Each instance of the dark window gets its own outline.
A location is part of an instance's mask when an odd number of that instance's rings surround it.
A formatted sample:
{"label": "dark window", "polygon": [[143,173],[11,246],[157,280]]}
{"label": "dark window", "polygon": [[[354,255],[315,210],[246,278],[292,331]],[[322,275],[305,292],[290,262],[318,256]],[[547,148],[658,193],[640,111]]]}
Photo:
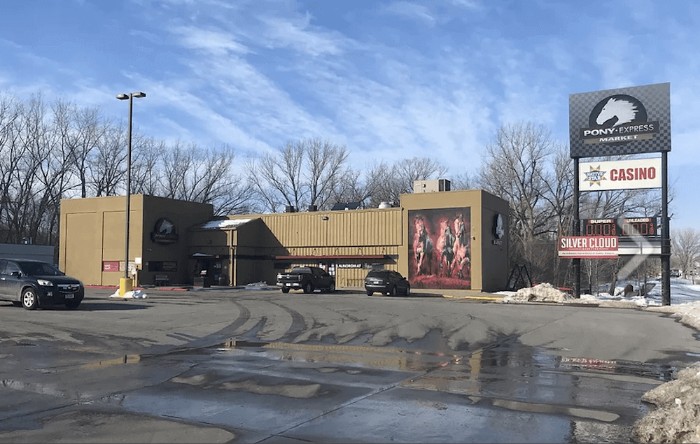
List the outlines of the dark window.
{"label": "dark window", "polygon": [[64,274],[52,265],[47,263],[41,262],[18,262],[19,269],[25,274],[32,276],[57,276]]}
{"label": "dark window", "polygon": [[21,271],[19,267],[15,262],[9,261],[8,260],[5,270],[5,274],[9,275],[13,273],[14,272],[19,272]]}

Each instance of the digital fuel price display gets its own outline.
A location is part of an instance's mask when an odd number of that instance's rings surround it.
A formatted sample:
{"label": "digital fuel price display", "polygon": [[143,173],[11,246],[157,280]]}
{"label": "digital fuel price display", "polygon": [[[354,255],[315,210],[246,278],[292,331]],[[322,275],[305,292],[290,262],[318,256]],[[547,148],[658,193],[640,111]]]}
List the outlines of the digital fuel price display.
{"label": "digital fuel price display", "polygon": [[656,217],[637,217],[633,218],[601,219],[586,219],[582,220],[582,235],[591,236],[610,236],[627,237],[639,235],[643,236],[652,237],[658,236],[658,226]]}

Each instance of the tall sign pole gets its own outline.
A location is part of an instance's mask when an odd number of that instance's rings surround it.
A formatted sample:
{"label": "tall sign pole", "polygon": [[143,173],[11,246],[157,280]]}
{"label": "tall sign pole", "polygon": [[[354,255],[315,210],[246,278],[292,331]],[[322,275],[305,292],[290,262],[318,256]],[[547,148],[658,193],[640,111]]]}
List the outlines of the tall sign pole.
{"label": "tall sign pole", "polygon": [[[589,185],[585,191],[597,191],[615,189],[661,188],[662,233],[656,240],[660,250],[651,254],[643,252],[650,242],[643,239],[636,232],[635,242],[639,241],[640,253],[634,258],[643,261],[649,255],[660,256],[662,266],[662,303],[670,306],[670,257],[671,253],[668,206],[667,152],[671,150],[670,98],[670,83],[648,85],[575,94],[570,95],[569,106],[570,157],[574,160],[575,181],[574,192],[574,235],[580,235],[579,207],[581,188],[579,181],[583,180]],[[661,152],[661,183],[656,182],[658,167],[652,163],[646,166],[648,158],[629,161],[639,163],[633,165],[602,167],[589,166],[584,180],[580,177],[580,158],[595,158],[655,153]],[[573,259],[575,297],[580,297],[580,259]],[[626,268],[638,266],[629,261]]]}
{"label": "tall sign pole", "polygon": [[[573,234],[577,236],[581,234],[580,225],[580,212],[579,207],[580,201],[579,196],[580,192],[579,185],[579,159],[574,157],[574,175],[575,179],[574,182],[573,229]],[[572,260],[574,278],[573,287],[573,294],[574,298],[579,299],[581,294],[581,258],[576,258]]]}
{"label": "tall sign pole", "polygon": [[661,240],[662,292],[662,305],[671,305],[670,288],[670,258],[671,254],[670,235],[670,219],[668,215],[668,199],[667,156],[667,152],[662,152],[662,217]]}

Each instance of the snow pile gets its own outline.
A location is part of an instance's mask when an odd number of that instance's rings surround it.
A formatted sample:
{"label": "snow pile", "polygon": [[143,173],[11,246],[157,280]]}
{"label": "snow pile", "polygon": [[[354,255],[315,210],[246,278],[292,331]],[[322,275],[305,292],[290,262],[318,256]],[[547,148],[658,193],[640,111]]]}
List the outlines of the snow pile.
{"label": "snow pile", "polygon": [[[660,443],[668,442],[679,443],[700,443],[700,362],[678,372],[675,380],[659,385],[645,394],[641,399],[656,406],[650,413],[636,422],[633,429],[634,441]],[[695,285],[681,279],[674,279],[671,283],[671,306],[661,306],[661,286],[657,285],[645,296],[640,296],[640,291],[625,292],[626,282],[621,282],[622,286],[616,288],[613,295],[606,292],[601,292],[594,295],[584,293],[578,300],[548,284],[540,284],[534,287],[521,289],[516,292],[498,292],[504,294],[503,303],[550,302],[569,304],[594,304],[601,307],[636,308],[669,314],[690,327],[700,330],[700,285]]]}
{"label": "snow pile", "polygon": [[143,299],[147,297],[147,295],[141,290],[135,290],[127,292],[125,292],[123,296],[119,294],[119,289],[117,289],[114,294],[110,295],[109,298],[128,299]]}
{"label": "snow pile", "polygon": [[268,290],[277,289],[280,287],[274,286],[270,286],[264,281],[260,281],[262,282],[250,283],[246,285],[245,284],[245,289],[248,290]]}
{"label": "snow pile", "polygon": [[543,283],[532,287],[523,288],[512,294],[506,295],[503,299],[503,303],[541,302],[553,302],[560,303],[572,298],[571,296],[559,290],[548,283]]}
{"label": "snow pile", "polygon": [[641,400],[657,405],[657,409],[635,423],[633,431],[634,439],[639,442],[645,442],[664,443],[668,442],[679,443],[700,443],[700,423],[698,423],[698,417],[700,413],[700,363],[679,371],[677,379],[656,387],[645,394]]}
{"label": "snow pile", "polygon": [[665,306],[656,306],[647,308],[646,310],[666,313],[670,313],[673,317],[677,317],[681,323],[685,324],[698,330],[700,330],[700,301],[690,302],[677,305]]}

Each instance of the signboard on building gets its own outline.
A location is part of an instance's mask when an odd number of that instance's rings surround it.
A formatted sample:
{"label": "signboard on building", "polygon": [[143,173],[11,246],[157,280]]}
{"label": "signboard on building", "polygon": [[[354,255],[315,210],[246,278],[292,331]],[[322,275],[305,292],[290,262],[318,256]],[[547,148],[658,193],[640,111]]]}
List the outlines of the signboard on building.
{"label": "signboard on building", "polygon": [[582,220],[582,230],[581,234],[587,236],[606,236],[629,237],[641,236],[646,237],[658,237],[658,221],[656,217],[631,217],[633,218],[601,219],[586,219]]}
{"label": "signboard on building", "polygon": [[596,191],[630,189],[662,188],[662,163],[660,158],[648,158],[643,159],[590,162],[580,163],[579,174],[579,190],[584,191]]}
{"label": "signboard on building", "polygon": [[120,262],[118,261],[103,261],[102,264],[102,271],[105,272],[119,272],[120,270]]}
{"label": "signboard on building", "polygon": [[569,104],[570,154],[572,158],[608,156],[671,151],[670,104],[670,82],[643,86],[605,90],[570,95]]}
{"label": "signboard on building", "polygon": [[571,258],[602,259],[616,258],[618,255],[618,238],[614,236],[562,236],[559,241],[559,246],[558,253],[559,257]]}

